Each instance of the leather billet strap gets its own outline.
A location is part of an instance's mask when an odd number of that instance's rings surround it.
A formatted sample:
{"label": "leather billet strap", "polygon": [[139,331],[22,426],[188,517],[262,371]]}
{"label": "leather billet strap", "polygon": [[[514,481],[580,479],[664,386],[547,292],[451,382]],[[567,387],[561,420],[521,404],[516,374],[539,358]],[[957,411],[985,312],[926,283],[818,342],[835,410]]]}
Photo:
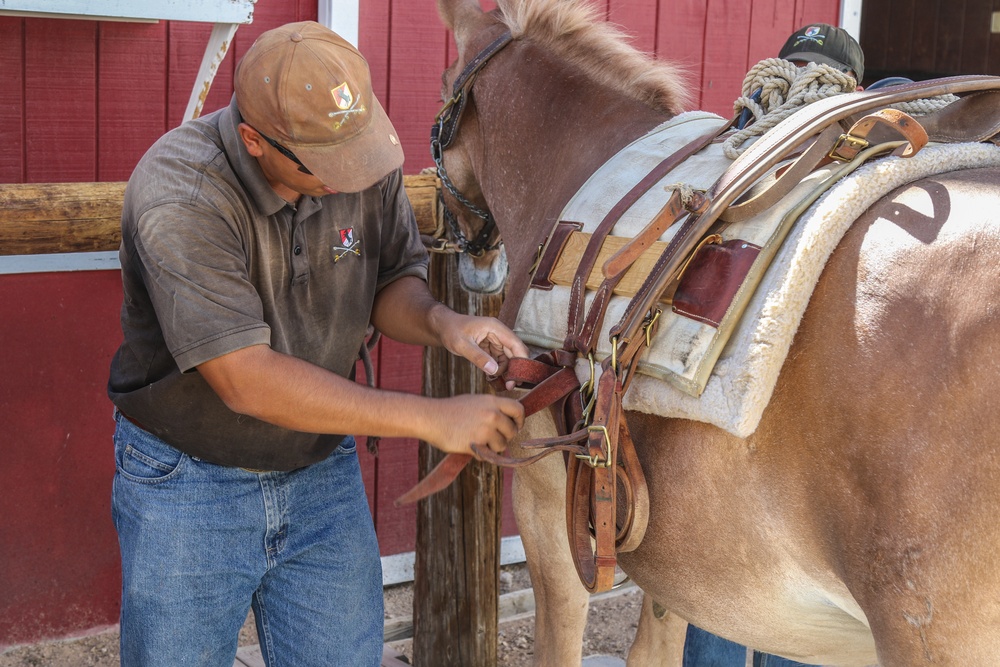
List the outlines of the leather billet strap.
{"label": "leather billet strap", "polygon": [[649,508],[648,490],[622,409],[623,386],[613,369],[605,368],[599,380],[593,423],[588,427],[587,452],[571,459],[567,471],[567,529],[578,574],[585,588],[592,593],[609,590],[613,587],[618,551],[633,551],[642,540],[648,524]]}
{"label": "leather billet strap", "polygon": [[551,290],[555,284],[550,280],[551,273],[562,254],[568,239],[573,232],[580,231],[583,227],[583,223],[568,221],[558,221],[543,247],[539,249],[539,256],[532,270],[532,278],[529,286],[534,289]]}
{"label": "leather billet strap", "polygon": [[[521,384],[533,384],[533,388],[518,400],[524,405],[525,418],[551,405],[578,389],[580,385],[573,368],[575,356],[556,351],[542,354],[534,359],[512,359],[505,377]],[[447,455],[423,478],[412,488],[394,502],[396,506],[410,504],[444,489],[454,480],[472,459],[471,455],[451,453]],[[545,452],[541,455],[522,460],[493,453],[489,448],[473,445],[474,452],[483,460],[508,467],[517,467],[534,461],[552,452]]]}

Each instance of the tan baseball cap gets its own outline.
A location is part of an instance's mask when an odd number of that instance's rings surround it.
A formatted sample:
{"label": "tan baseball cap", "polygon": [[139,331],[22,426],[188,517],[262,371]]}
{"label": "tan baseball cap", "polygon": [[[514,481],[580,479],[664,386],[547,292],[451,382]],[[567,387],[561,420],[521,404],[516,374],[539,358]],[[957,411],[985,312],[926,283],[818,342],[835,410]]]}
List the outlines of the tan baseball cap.
{"label": "tan baseball cap", "polygon": [[403,151],[393,125],[372,91],[368,64],[358,50],[334,32],[316,22],[299,22],[285,25],[261,34],[238,64],[234,82],[237,104],[245,122],[293,152],[305,166],[327,186],[342,192],[356,192],[369,187],[403,164]]}

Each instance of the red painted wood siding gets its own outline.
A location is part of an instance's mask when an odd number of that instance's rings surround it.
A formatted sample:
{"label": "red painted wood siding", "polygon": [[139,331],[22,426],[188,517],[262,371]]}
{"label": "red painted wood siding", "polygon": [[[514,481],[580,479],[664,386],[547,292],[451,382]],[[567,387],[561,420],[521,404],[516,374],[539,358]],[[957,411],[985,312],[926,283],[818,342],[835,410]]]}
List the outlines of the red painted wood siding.
{"label": "red painted wood siding", "polygon": [[995,0],[959,0],[955,2],[939,0],[888,0],[884,2],[866,4],[861,39],[866,55],[866,69],[876,76],[905,75],[915,79],[962,74],[1000,74],[1000,34],[991,33],[991,16],[1000,6]]}
{"label": "red painted wood siding", "polygon": [[[0,510],[6,518],[0,529],[0,646],[64,635],[117,621],[118,585],[117,543],[110,520],[111,407],[104,394],[108,362],[120,339],[117,321],[122,289],[116,271],[0,276],[0,366],[6,372],[0,386],[0,427],[5,443],[0,449]],[[176,22],[148,24],[0,17],[0,57],[5,83],[0,89],[0,183],[126,180],[147,146],[181,121],[211,26]],[[609,19],[623,26],[638,47],[687,66],[697,106],[728,116],[746,70],[763,57],[775,55],[789,32],[808,21],[836,22],[840,0],[593,0]],[[406,154],[405,173],[415,173],[431,165],[427,144],[428,129],[440,105],[440,73],[454,56],[454,43],[438,21],[432,0],[361,0],[359,46],[368,58],[376,92],[398,129]],[[395,509],[392,501],[416,479],[416,442],[387,438],[376,461],[363,452],[360,458],[384,555],[412,550],[415,536],[413,508]],[[229,103],[235,64],[259,33],[286,22],[317,18],[314,0],[258,0],[253,24],[239,28],[205,103],[206,113]],[[374,354],[378,386],[405,391],[420,391],[420,349],[384,340]],[[504,534],[516,533],[509,502],[505,503]]]}

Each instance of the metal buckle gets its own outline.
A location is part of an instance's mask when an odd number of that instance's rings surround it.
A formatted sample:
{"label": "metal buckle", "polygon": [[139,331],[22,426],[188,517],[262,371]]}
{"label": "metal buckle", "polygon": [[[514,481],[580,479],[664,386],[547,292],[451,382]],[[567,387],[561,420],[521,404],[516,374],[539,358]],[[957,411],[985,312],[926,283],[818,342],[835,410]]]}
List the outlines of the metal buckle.
{"label": "metal buckle", "polygon": [[651,346],[651,331],[662,313],[662,309],[656,308],[655,313],[651,310],[643,324],[643,329],[645,336],[647,349]]}
{"label": "metal buckle", "polygon": [[581,386],[579,394],[581,402],[582,414],[581,412],[583,422],[586,423],[590,421],[590,414],[596,402],[596,384],[595,380],[596,370],[593,352],[587,356],[590,364],[590,378]]}
{"label": "metal buckle", "polygon": [[828,153],[828,157],[839,162],[847,162],[853,159],[853,157],[842,156],[838,152],[842,147],[847,146],[856,153],[865,150],[870,146],[870,142],[862,138],[845,133],[840,136]]}
{"label": "metal buckle", "polygon": [[604,439],[604,446],[602,449],[602,456],[589,456],[585,454],[575,454],[576,458],[584,461],[593,468],[607,468],[611,467],[610,454],[611,448],[610,437],[607,428],[602,425],[591,425],[587,427],[588,433],[598,432],[602,432]]}

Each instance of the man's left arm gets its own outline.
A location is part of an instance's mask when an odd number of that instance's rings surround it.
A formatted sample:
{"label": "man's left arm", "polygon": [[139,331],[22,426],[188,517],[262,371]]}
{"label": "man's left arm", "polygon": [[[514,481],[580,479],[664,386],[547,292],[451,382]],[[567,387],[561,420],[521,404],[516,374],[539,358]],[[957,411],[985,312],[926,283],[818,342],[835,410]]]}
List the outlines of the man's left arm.
{"label": "man's left arm", "polygon": [[[520,339],[507,327],[495,318],[464,315],[455,312],[433,298],[423,280],[407,275],[387,285],[376,296],[372,314],[372,322],[379,331],[397,341],[426,346],[442,346],[454,354],[465,358],[490,376],[505,372],[509,358],[528,356],[528,350]],[[508,389],[513,389],[513,383],[508,383]]]}

